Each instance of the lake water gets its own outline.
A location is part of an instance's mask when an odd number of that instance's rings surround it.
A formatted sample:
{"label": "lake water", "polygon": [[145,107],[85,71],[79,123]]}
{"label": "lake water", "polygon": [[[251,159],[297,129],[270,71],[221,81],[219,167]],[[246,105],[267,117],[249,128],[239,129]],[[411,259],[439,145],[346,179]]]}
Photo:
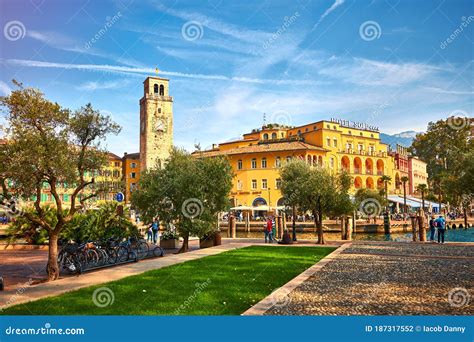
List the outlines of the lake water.
{"label": "lake water", "polygon": [[[382,234],[375,234],[361,233],[353,234],[353,240],[369,241],[397,241],[401,242],[406,241],[412,241],[412,233],[405,233]],[[465,229],[446,230],[445,235],[445,241],[456,242],[474,242],[474,228]],[[237,238],[264,238],[263,233],[255,232],[243,232],[237,231]],[[317,237],[316,233],[297,233],[297,239],[304,239],[309,240],[316,239]],[[341,240],[341,233],[324,233],[325,239],[330,240]],[[436,235],[434,239],[438,239]],[[428,238],[429,240],[429,233]]]}

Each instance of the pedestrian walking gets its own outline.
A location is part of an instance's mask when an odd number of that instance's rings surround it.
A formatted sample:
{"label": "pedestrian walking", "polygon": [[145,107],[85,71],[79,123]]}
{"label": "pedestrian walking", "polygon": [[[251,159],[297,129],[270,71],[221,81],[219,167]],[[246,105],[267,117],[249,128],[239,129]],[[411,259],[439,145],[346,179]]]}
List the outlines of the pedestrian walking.
{"label": "pedestrian walking", "polygon": [[153,237],[152,226],[151,224],[148,228],[147,233],[147,242],[151,242],[153,241]]}
{"label": "pedestrian walking", "polygon": [[270,244],[272,242],[272,238],[271,234],[272,230],[272,223],[270,218],[268,218],[265,222],[264,226],[265,238],[265,243],[267,243],[267,240]]}
{"label": "pedestrian walking", "polygon": [[438,243],[444,243],[445,237],[445,226],[446,222],[444,218],[440,215],[435,221],[438,232]]}
{"label": "pedestrian walking", "polygon": [[277,241],[276,237],[277,235],[276,222],[275,217],[272,216],[271,218],[272,224],[272,236],[271,234],[272,241],[278,242]]}
{"label": "pedestrian walking", "polygon": [[153,237],[153,243],[155,244],[157,243],[158,235],[159,226],[159,222],[158,218],[155,218],[153,221],[152,225],[151,225]]}
{"label": "pedestrian walking", "polygon": [[429,221],[430,236],[430,240],[431,242],[435,242],[436,225],[436,221],[434,216],[432,216]]}

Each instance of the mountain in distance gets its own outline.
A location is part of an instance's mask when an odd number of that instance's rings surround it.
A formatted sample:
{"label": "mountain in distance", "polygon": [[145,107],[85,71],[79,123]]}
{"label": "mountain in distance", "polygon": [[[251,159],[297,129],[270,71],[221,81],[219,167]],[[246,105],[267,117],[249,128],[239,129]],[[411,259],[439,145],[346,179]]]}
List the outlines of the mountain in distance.
{"label": "mountain in distance", "polygon": [[380,138],[382,142],[390,146],[392,148],[390,149],[395,149],[397,144],[407,147],[410,147],[413,141],[417,134],[421,133],[423,132],[409,131],[406,131],[391,135],[383,133],[380,133]]}

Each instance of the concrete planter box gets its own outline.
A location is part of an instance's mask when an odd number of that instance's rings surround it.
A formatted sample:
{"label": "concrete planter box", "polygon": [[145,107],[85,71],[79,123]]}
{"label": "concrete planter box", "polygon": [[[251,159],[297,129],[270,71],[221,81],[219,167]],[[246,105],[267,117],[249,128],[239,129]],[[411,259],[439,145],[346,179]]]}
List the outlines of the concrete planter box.
{"label": "concrete planter box", "polygon": [[214,245],[214,239],[200,239],[200,244],[199,244],[201,249],[206,248],[213,247]]}
{"label": "concrete planter box", "polygon": [[218,246],[222,244],[221,240],[221,236],[220,233],[215,233],[212,237],[204,238],[206,239],[201,238],[200,241],[200,248],[207,248],[215,246]]}
{"label": "concrete planter box", "polygon": [[164,249],[175,249],[180,247],[179,240],[180,239],[165,239],[167,240],[160,239],[160,247]]}

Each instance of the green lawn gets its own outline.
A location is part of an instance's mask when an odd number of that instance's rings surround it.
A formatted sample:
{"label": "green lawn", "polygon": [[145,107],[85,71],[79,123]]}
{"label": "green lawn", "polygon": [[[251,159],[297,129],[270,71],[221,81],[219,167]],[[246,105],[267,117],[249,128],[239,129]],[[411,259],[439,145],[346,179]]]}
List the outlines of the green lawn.
{"label": "green lawn", "polygon": [[[252,246],[171,266],[115,281],[24,304],[17,305],[4,310],[1,314],[12,315],[20,314],[25,315],[230,315],[238,315],[253,305],[321,259],[332,252],[335,248],[309,247],[280,247]],[[92,299],[94,290],[101,287],[106,287],[113,291],[114,299],[113,304],[103,307],[96,306]]]}

